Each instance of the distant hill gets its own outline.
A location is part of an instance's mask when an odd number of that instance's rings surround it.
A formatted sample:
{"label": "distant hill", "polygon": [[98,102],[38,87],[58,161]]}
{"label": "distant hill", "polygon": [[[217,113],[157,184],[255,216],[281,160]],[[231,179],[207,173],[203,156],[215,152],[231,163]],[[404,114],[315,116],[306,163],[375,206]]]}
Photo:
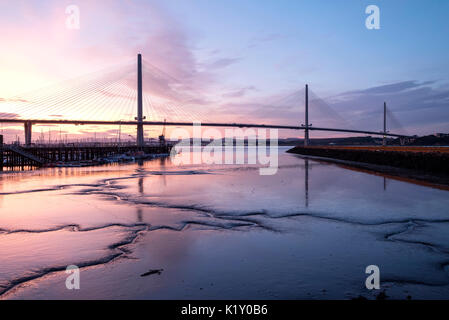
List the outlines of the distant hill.
{"label": "distant hill", "polygon": [[[331,138],[316,138],[310,139],[310,145],[361,145],[365,146],[378,145],[382,145],[382,137],[363,136],[359,137]],[[449,134],[439,134],[435,135],[431,135],[413,138],[407,143],[404,145],[417,146],[449,146]],[[286,138],[282,139],[278,139],[278,146],[295,146],[304,144],[304,139],[296,138]],[[387,145],[400,145],[400,138],[386,138]],[[211,142],[203,141],[201,145],[206,145]],[[246,138],[243,144],[247,144]],[[234,146],[237,141],[234,139]],[[269,144],[269,139],[266,143]],[[221,144],[224,145],[224,140]]]}
{"label": "distant hill", "polygon": [[[309,142],[310,145],[377,145],[382,144],[382,138],[376,138],[369,136],[364,136],[360,137],[356,137],[336,138],[318,138],[310,139]],[[304,143],[304,139],[279,139],[279,145],[299,145]],[[391,139],[387,139],[388,142]]]}
{"label": "distant hill", "polygon": [[[449,134],[438,134],[436,135],[430,135],[419,137],[414,138],[408,143],[405,145],[414,146],[449,146]],[[399,138],[394,140],[387,143],[390,145],[398,145],[401,143],[400,142]]]}

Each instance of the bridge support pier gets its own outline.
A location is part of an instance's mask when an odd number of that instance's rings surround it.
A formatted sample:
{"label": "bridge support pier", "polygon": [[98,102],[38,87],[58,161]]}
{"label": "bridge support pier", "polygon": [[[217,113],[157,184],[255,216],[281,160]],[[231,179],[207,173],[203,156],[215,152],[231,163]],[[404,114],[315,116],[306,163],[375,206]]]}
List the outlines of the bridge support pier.
{"label": "bridge support pier", "polygon": [[30,121],[26,121],[25,123],[24,121],[24,127],[25,141],[25,145],[27,146],[31,145],[32,139],[32,124]]}

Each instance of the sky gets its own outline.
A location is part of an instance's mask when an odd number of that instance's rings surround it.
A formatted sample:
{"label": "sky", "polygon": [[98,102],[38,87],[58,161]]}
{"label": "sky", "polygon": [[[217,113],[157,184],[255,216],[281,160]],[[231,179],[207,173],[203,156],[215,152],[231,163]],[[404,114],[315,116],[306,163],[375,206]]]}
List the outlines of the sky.
{"label": "sky", "polygon": [[[135,83],[133,74],[136,54],[141,52],[145,61],[144,88],[148,104],[145,109],[147,119],[194,119],[202,121],[220,121],[287,124],[298,125],[304,122],[304,86],[307,82],[314,97],[321,98],[311,102],[311,122],[316,126],[347,127],[377,131],[382,130],[382,109],[384,100],[394,117],[389,130],[421,135],[449,131],[449,45],[448,0],[423,1],[409,0],[384,1],[378,0],[315,1],[295,0],[178,0],[150,1],[136,0],[70,1],[52,0],[0,0],[0,113],[24,117],[20,111],[35,108],[33,115],[48,118],[55,116],[54,112],[38,114],[41,107],[35,102],[46,95],[56,97],[49,109],[58,109],[58,116],[68,118],[89,118],[95,115],[104,118],[133,116],[134,105],[130,103],[122,115],[111,111],[111,101],[104,100],[102,109],[95,102],[100,94],[113,98],[124,92],[123,102],[131,101]],[[70,79],[81,77],[85,83],[80,85],[78,95],[93,82],[105,79],[110,69],[127,70],[130,64],[129,75],[107,78],[109,85],[92,92],[92,100],[77,101],[84,107],[60,107],[63,88],[71,83]],[[41,127],[33,127],[34,132],[63,132],[78,138],[97,136],[114,137],[118,128]],[[380,10],[380,29],[366,29],[367,5],[377,5]],[[79,7],[79,29],[68,29],[66,23],[69,15],[65,10],[70,4]],[[2,130],[8,141],[24,134],[21,127],[2,124]],[[147,137],[159,135],[160,128],[147,128]],[[281,136],[301,136],[303,132],[284,132]],[[135,128],[122,128],[132,136]],[[313,132],[315,136],[330,135]]]}

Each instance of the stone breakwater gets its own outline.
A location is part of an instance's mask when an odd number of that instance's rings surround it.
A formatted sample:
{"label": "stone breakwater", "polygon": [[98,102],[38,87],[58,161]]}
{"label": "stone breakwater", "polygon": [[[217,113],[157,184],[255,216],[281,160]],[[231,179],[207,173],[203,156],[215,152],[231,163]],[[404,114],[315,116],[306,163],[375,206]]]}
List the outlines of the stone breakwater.
{"label": "stone breakwater", "polygon": [[449,185],[449,148],[444,147],[438,148],[414,147],[354,147],[350,146],[346,147],[334,146],[314,146],[308,147],[296,146],[286,152],[308,156],[340,160],[348,162],[347,164],[374,170],[386,173],[416,178],[422,180],[428,180],[442,184]]}

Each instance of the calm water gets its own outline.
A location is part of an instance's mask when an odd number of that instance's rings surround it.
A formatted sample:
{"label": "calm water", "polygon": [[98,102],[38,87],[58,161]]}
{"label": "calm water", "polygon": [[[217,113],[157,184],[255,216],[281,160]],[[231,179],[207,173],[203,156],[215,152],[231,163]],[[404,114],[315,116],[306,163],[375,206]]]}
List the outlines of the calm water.
{"label": "calm water", "polygon": [[[381,288],[392,298],[449,298],[449,192],[349,169],[332,164],[308,160],[284,152],[289,148],[280,148],[279,169],[275,176],[261,176],[256,165],[207,165],[175,166],[168,160],[159,159],[139,164],[130,164],[85,168],[56,168],[13,174],[0,174],[0,293],[2,298],[121,298],[144,299],[200,298],[225,299],[325,299],[336,298],[349,299],[361,295],[371,298],[380,293],[365,289],[365,267],[374,264],[379,266],[381,274]],[[81,266],[81,290],[66,290],[64,269],[69,265]],[[140,277],[150,269],[163,269],[163,273]]]}

